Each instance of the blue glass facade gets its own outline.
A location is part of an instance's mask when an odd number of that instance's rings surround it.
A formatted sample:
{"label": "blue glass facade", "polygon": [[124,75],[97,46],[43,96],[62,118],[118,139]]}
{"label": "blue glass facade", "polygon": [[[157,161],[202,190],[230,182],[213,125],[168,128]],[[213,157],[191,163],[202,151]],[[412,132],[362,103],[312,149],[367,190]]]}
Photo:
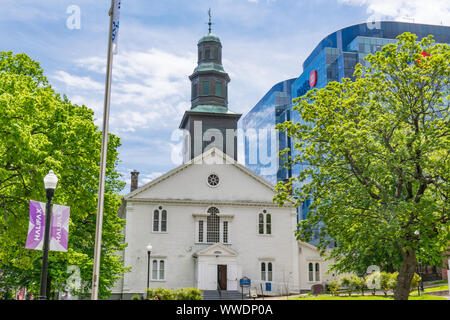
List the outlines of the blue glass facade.
{"label": "blue glass facade", "polygon": [[[251,149],[247,147],[250,140],[246,129],[251,128],[255,129],[273,127],[278,123],[291,119],[294,123],[303,122],[298,112],[292,111],[292,104],[281,108],[273,102],[276,92],[280,91],[287,97],[294,99],[303,95],[310,89],[310,74],[315,71],[316,81],[313,81],[314,87],[319,89],[325,87],[329,82],[339,81],[343,78],[352,78],[355,67],[357,63],[365,64],[364,58],[369,54],[378,51],[385,45],[396,42],[396,37],[405,32],[410,32],[416,34],[419,40],[431,34],[437,43],[450,43],[450,26],[431,25],[386,21],[375,23],[364,23],[346,27],[327,36],[319,43],[305,60],[302,66],[303,70],[298,79],[286,81],[290,84],[290,94],[286,94],[285,88],[279,89],[280,83],[273,87],[264,97],[243,119],[243,125],[245,141],[245,148],[246,166],[259,174],[264,166],[260,163],[254,163],[250,164],[249,160],[252,155]],[[308,164],[298,164],[288,171],[279,169],[276,175],[262,176],[274,183],[299,174]],[[279,133],[277,145],[282,149],[286,146],[291,148],[293,158],[297,152],[293,147],[294,142],[287,138],[285,134]],[[306,219],[308,214],[310,202],[309,200],[303,203],[298,213],[298,220]],[[282,160],[277,160],[278,167],[282,168]]]}
{"label": "blue glass facade", "polygon": [[273,184],[274,184],[289,177],[291,173],[284,168],[281,161],[278,156],[280,150],[290,147],[291,143],[289,138],[285,132],[279,132],[274,130],[275,125],[289,120],[290,113],[285,111],[290,109],[292,100],[291,93],[291,86],[295,79],[291,79],[279,83],[272,87],[269,91],[242,120],[242,124],[244,132],[245,163],[248,168],[260,175]]}

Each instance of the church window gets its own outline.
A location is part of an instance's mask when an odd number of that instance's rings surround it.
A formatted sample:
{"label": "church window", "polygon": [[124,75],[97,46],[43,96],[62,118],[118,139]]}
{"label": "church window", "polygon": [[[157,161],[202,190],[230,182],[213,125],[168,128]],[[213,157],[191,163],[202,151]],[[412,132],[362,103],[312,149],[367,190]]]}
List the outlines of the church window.
{"label": "church window", "polygon": [[158,262],[157,260],[153,260],[152,265],[152,279],[154,280],[158,280],[158,271],[157,273]]}
{"label": "church window", "polygon": [[205,96],[209,95],[210,91],[209,85],[209,81],[203,81],[202,84],[202,95]]}
{"label": "church window", "polygon": [[159,280],[163,280],[165,278],[165,274],[164,270],[165,264],[164,260],[160,260],[159,276]]}
{"label": "church window", "polygon": [[210,59],[210,48],[206,48],[205,51],[205,59]]}
{"label": "church window", "polygon": [[267,270],[268,268],[268,274],[267,279],[268,281],[272,281],[272,264],[270,261],[268,264]]}
{"label": "church window", "polygon": [[223,224],[223,243],[228,243],[228,221],[224,221]]}
{"label": "church window", "polygon": [[262,262],[261,265],[261,280],[264,281],[266,280],[266,266],[265,262]]}
{"label": "church window", "polygon": [[261,262],[261,280],[264,281],[272,281],[273,279],[273,267],[272,262]]}
{"label": "church window", "polygon": [[198,242],[203,242],[204,237],[203,226],[203,221],[201,220],[199,221],[198,238]]}
{"label": "church window", "polygon": [[222,83],[220,82],[216,82],[216,96],[221,97],[222,97],[223,92],[222,87]]}
{"label": "church window", "polygon": [[214,48],[214,59],[216,59],[217,61],[218,57],[218,48]]}
{"label": "church window", "polygon": [[271,234],[271,214],[266,214],[266,234]]}
{"label": "church window", "polygon": [[167,230],[167,212],[166,210],[162,210],[161,215],[161,232],[166,232]]}
{"label": "church window", "polygon": [[316,275],[315,281],[320,281],[320,265],[321,264],[317,263],[315,265],[315,277]]}
{"label": "church window", "polygon": [[153,221],[153,230],[154,232],[158,232],[159,230],[159,210],[155,210],[154,212]]}
{"label": "church window", "polygon": [[165,260],[163,260],[153,259],[152,262],[151,266],[152,270],[151,269],[152,280],[165,280]]}
{"label": "church window", "polygon": [[208,185],[212,187],[214,187],[218,186],[218,185],[220,181],[219,177],[215,174],[210,174],[207,179]]}
{"label": "church window", "polygon": [[259,215],[259,234],[264,234],[264,216],[261,212]]}
{"label": "church window", "polygon": [[202,52],[201,48],[198,52],[198,60],[200,61],[202,58]]}
{"label": "church window", "polygon": [[168,216],[167,211],[163,209],[164,208],[160,206],[159,208],[154,210],[153,215],[153,232],[167,232],[167,220]]}
{"label": "church window", "polygon": [[316,262],[317,263],[309,263],[308,265],[309,277],[309,281],[312,282],[316,281],[320,281],[320,263]]}
{"label": "church window", "polygon": [[220,242],[220,219],[218,215],[219,211],[216,207],[212,207],[208,209],[207,226],[207,242],[210,243],[215,243]]}
{"label": "church window", "polygon": [[272,228],[271,219],[271,214],[267,213],[266,209],[265,211],[264,209],[263,213],[259,213],[258,218],[258,234],[264,235],[262,234],[270,235],[271,233]]}

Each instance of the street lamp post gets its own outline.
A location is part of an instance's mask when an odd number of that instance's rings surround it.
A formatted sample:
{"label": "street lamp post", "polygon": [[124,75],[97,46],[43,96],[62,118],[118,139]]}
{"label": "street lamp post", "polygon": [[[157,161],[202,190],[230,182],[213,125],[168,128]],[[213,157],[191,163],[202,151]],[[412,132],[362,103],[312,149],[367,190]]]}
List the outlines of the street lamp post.
{"label": "street lamp post", "polygon": [[147,276],[147,280],[146,295],[147,300],[148,298],[148,291],[150,279],[150,259],[152,247],[151,243],[149,243],[146,248],[147,249],[148,257],[148,261]]}
{"label": "street lamp post", "polygon": [[40,289],[39,300],[47,300],[47,285],[48,263],[49,239],[50,234],[51,222],[52,203],[51,203],[58,180],[57,176],[54,173],[51,169],[48,174],[44,178],[44,185],[45,187],[47,200],[45,218],[45,226],[44,235],[43,252]]}

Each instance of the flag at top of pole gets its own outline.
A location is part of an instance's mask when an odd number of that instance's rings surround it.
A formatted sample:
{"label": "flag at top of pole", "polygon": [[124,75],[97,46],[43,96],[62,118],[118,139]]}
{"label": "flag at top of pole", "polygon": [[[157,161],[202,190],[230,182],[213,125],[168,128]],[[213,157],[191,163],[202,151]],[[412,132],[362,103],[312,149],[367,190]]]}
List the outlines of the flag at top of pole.
{"label": "flag at top of pole", "polygon": [[119,15],[121,4],[121,0],[111,0],[111,7],[109,11],[110,19],[108,42],[107,69],[106,70],[105,95],[104,104],[103,125],[101,151],[99,180],[96,227],[94,253],[92,285],[91,300],[98,300],[99,287],[100,267],[102,232],[105,184],[108,134],[110,104],[113,54],[117,53],[118,36],[119,28]]}
{"label": "flag at top of pole", "polygon": [[114,55],[117,54],[118,50],[118,46],[119,26],[120,26],[119,22],[120,18],[120,14],[121,0],[116,0],[114,4],[113,10],[112,25],[112,32],[111,36],[112,46],[112,50]]}

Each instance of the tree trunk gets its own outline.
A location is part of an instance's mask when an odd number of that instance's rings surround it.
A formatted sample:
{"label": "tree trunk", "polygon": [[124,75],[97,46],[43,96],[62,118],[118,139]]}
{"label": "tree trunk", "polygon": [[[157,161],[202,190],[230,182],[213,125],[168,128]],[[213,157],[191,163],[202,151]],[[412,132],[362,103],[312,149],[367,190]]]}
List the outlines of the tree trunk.
{"label": "tree trunk", "polygon": [[408,300],[410,292],[410,288],[413,277],[416,269],[417,263],[415,252],[413,249],[408,249],[406,252],[402,250],[401,252],[403,260],[397,279],[397,285],[394,291],[394,300]]}

